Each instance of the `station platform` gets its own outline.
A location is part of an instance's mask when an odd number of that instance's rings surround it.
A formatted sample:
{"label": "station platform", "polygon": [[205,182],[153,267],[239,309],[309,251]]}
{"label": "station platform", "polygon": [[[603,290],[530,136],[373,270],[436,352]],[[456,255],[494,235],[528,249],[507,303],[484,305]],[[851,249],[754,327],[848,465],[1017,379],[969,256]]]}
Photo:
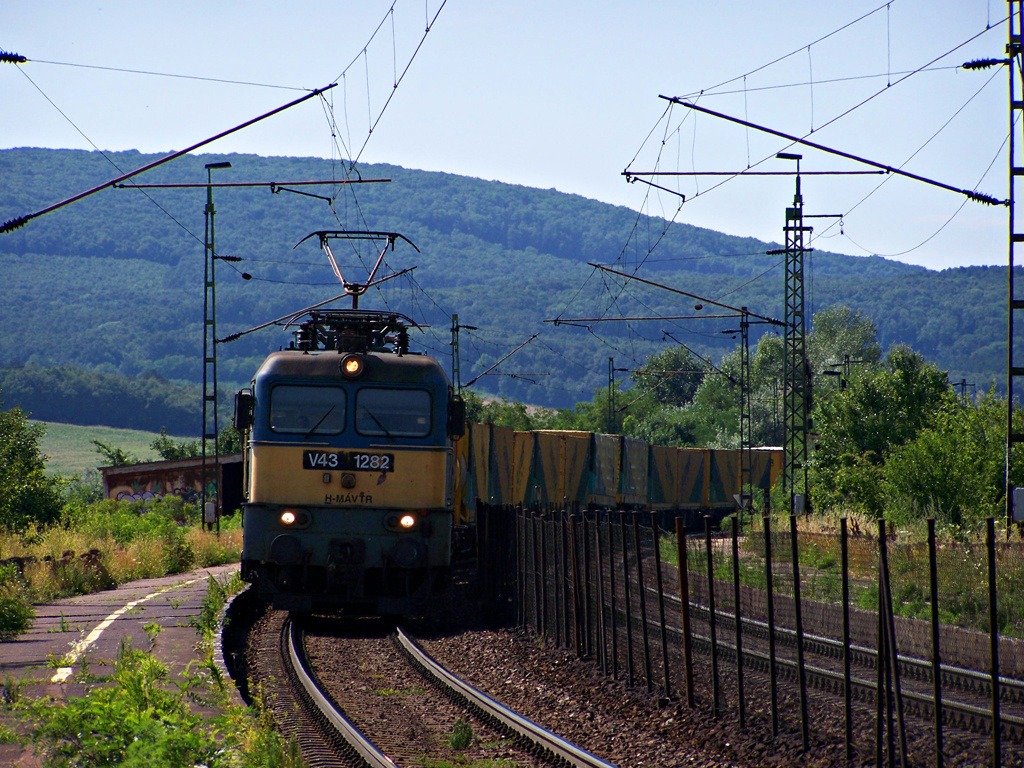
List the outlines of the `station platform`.
{"label": "station platform", "polygon": [[[90,678],[102,678],[111,674],[120,648],[124,642],[137,649],[148,651],[168,667],[168,675],[172,680],[185,671],[190,663],[202,659],[197,647],[200,640],[195,624],[208,591],[210,576],[224,583],[240,569],[234,564],[198,569],[185,574],[129,582],[111,590],[59,600],[51,604],[36,606],[36,617],[30,629],[13,640],[0,644],[0,686],[9,682],[18,686],[21,696],[68,698],[84,696],[90,683],[80,681],[84,669]],[[0,745],[0,766],[34,767],[40,764],[31,752],[23,752],[18,745]],[[216,642],[215,657],[227,678],[220,652],[222,643]],[[235,688],[231,685],[232,703],[243,704]]]}

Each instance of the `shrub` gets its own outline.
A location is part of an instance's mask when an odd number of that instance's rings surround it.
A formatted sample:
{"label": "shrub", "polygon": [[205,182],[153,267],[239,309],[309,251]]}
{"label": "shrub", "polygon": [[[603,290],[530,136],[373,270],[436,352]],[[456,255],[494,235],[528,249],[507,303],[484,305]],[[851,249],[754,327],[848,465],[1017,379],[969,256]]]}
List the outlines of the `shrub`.
{"label": "shrub", "polygon": [[0,566],[0,641],[10,640],[25,631],[30,627],[35,616],[35,612],[28,598],[23,579],[13,564]]}
{"label": "shrub", "polygon": [[164,569],[167,574],[177,574],[190,570],[196,562],[196,554],[190,543],[186,538],[185,531],[178,527],[166,532],[163,538],[162,552]]}
{"label": "shrub", "polygon": [[9,641],[30,628],[35,615],[34,608],[20,595],[2,595],[0,599],[0,641]]}
{"label": "shrub", "polygon": [[452,732],[449,738],[449,744],[452,749],[461,751],[467,749],[473,741],[473,729],[469,724],[458,718],[453,727]]}
{"label": "shrub", "polygon": [[0,410],[0,525],[10,530],[19,530],[34,522],[46,524],[58,519],[62,508],[63,480],[45,474],[45,461],[38,444],[44,433],[42,426],[29,424],[25,413],[17,408],[9,410]]}

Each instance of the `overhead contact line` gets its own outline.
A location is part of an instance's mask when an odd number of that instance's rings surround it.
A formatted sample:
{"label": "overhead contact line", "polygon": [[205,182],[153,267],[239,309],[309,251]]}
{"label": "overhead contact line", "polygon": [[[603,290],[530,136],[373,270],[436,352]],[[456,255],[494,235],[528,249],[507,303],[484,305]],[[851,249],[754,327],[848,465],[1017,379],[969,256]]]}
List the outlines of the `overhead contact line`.
{"label": "overhead contact line", "polygon": [[33,213],[17,217],[6,222],[0,228],[0,234],[11,232],[25,225],[31,220],[66,206],[107,188],[113,187],[137,175],[157,167],[231,134],[315,97],[335,87],[335,82],[323,88],[316,89],[301,97],[223,132],[192,145],[97,186]]}
{"label": "overhead contact line", "polygon": [[[1009,205],[1009,200],[1000,200],[992,196],[973,190],[964,189],[859,156],[755,123],[706,108],[679,98],[660,95],[659,97],[672,103],[749,128],[805,146],[879,169],[885,173],[897,175],[960,194],[971,200],[989,205]],[[670,172],[663,172],[663,175],[670,175]]]}

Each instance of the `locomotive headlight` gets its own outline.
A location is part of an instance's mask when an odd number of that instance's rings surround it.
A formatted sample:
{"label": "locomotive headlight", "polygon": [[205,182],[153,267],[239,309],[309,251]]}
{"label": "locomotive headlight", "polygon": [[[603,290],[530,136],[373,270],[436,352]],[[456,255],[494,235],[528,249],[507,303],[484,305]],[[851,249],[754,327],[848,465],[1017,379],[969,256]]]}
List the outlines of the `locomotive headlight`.
{"label": "locomotive headlight", "polygon": [[341,370],[344,375],[350,378],[356,378],[362,375],[364,368],[364,361],[359,357],[355,355],[348,355],[341,361]]}
{"label": "locomotive headlight", "polygon": [[404,533],[413,532],[419,529],[422,523],[420,517],[412,512],[400,513],[395,513],[387,514],[382,520],[383,525],[386,530],[397,533]]}
{"label": "locomotive headlight", "polygon": [[284,509],[279,515],[278,519],[281,526],[285,528],[298,529],[307,527],[311,521],[310,515],[307,511],[300,508],[301,509]]}

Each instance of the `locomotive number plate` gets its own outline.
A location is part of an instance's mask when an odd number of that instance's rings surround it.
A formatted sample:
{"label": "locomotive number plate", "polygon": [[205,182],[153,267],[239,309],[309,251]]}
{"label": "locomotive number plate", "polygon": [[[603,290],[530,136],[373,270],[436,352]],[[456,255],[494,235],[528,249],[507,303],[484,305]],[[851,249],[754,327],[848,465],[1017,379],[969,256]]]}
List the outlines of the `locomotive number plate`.
{"label": "locomotive number plate", "polygon": [[303,468],[314,470],[333,470],[383,472],[394,471],[394,455],[358,452],[337,452],[305,450],[303,454]]}

